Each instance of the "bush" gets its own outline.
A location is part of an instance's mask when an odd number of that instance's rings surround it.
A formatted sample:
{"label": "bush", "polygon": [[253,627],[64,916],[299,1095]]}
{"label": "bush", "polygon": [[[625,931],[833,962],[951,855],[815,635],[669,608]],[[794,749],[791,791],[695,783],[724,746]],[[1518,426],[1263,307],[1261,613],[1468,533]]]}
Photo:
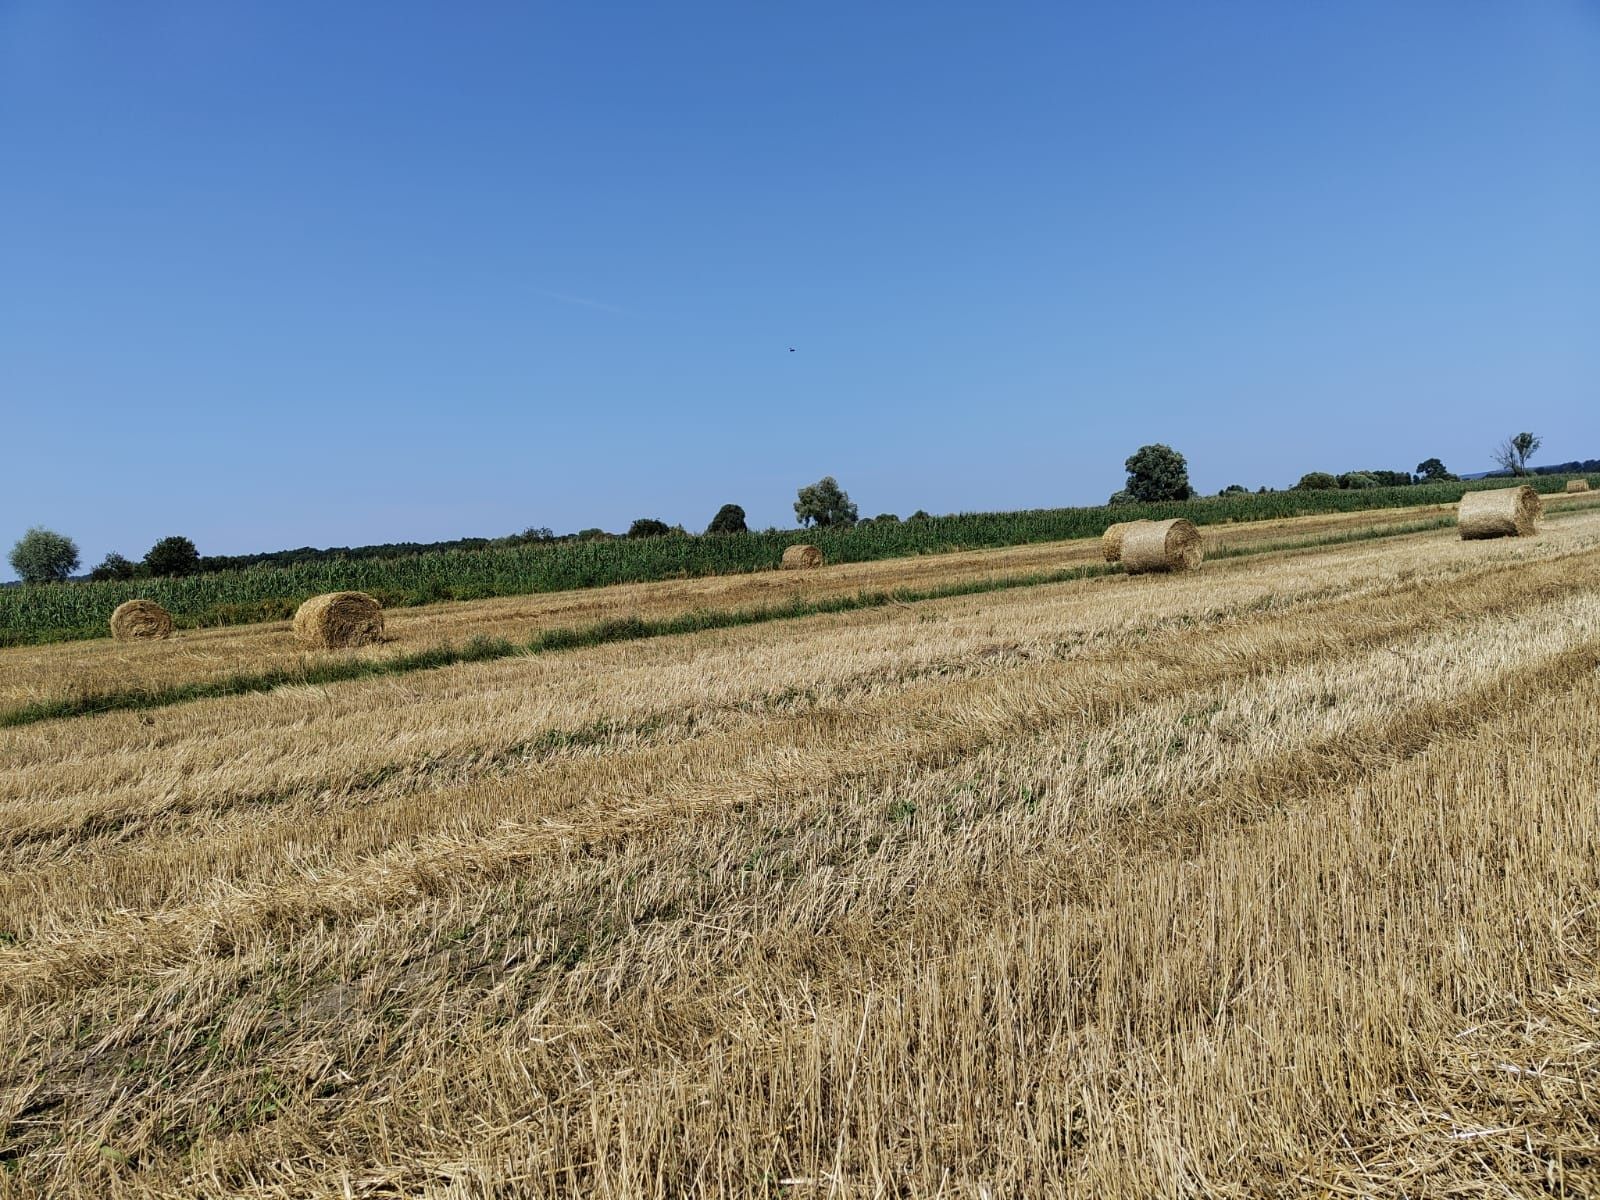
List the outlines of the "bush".
{"label": "bush", "polygon": [[138,564],[115,552],[109,552],[100,563],[90,571],[89,578],[93,581],[126,581],[135,578],[138,573]]}
{"label": "bush", "polygon": [[1220,497],[1238,494],[1245,494],[1248,490],[1241,485],[1235,484],[1230,484],[1219,491],[1218,496]]}
{"label": "bush", "polygon": [[1304,491],[1337,489],[1339,485],[1337,477],[1327,472],[1314,471],[1306,474],[1294,485],[1294,490]]}
{"label": "bush", "polygon": [[180,536],[172,536],[159,540],[144,557],[144,565],[151,576],[159,577],[184,577],[197,573],[200,568],[200,557],[194,544],[190,539]]}
{"label": "bush", "polygon": [[1380,486],[1380,482],[1373,474],[1365,472],[1350,472],[1338,477],[1338,486],[1343,489],[1367,489]]}
{"label": "bush", "polygon": [[17,541],[9,555],[10,564],[20,579],[27,583],[40,583],[66,580],[80,564],[78,547],[72,540],[64,535],[39,527],[32,527]]}
{"label": "bush", "polygon": [[706,529],[706,534],[727,534],[748,532],[745,510],[739,505],[730,503],[721,506]]}
{"label": "bush", "polygon": [[1187,475],[1187,466],[1184,456],[1165,444],[1151,444],[1142,447],[1125,461],[1128,479],[1124,490],[1134,502],[1155,503],[1190,499],[1194,494]]}
{"label": "bush", "polygon": [[639,518],[632,522],[627,534],[628,538],[644,538],[665,536],[671,532],[671,527],[664,522],[654,518]]}
{"label": "bush", "polygon": [[813,524],[823,528],[847,528],[857,523],[858,509],[832,476],[827,476],[816,483],[800,488],[793,508],[803,527]]}
{"label": "bush", "polygon": [[926,510],[918,509],[909,516],[908,521],[919,521],[932,520],[931,515]]}

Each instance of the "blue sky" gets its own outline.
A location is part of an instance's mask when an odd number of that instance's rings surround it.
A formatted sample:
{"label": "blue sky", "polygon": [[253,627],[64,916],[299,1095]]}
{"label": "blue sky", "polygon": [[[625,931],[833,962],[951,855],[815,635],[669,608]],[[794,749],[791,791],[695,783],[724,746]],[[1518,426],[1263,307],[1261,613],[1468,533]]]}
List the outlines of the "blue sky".
{"label": "blue sky", "polygon": [[643,514],[700,529],[724,500],[744,504],[754,525],[791,524],[794,489],[832,472],[868,514],[1102,503],[1140,443],[1166,440],[1187,454],[1197,487],[1287,485],[1310,468],[1407,467],[1436,454],[1458,471],[1487,468],[1490,445],[1523,427],[1545,436],[1544,462],[1600,454],[1600,3],[1465,2],[1012,4],[505,4],[117,3],[0,0],[0,543],[38,522],[74,535],[89,563],[183,532],[208,553],[625,524]]}

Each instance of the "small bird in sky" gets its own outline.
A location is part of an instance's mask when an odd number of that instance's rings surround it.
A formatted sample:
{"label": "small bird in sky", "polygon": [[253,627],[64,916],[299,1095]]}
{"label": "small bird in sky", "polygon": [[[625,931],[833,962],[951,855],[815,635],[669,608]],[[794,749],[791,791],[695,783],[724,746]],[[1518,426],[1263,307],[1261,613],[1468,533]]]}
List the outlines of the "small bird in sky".
{"label": "small bird in sky", "polygon": [[795,347],[790,346],[788,349],[792,353],[796,351]]}

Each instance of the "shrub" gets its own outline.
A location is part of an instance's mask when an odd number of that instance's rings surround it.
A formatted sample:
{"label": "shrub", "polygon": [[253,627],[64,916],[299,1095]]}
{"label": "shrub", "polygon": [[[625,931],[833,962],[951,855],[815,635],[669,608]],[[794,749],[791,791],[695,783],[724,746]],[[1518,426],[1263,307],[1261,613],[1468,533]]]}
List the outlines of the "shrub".
{"label": "shrub", "polygon": [[631,538],[644,538],[665,536],[671,532],[671,527],[664,522],[651,518],[639,518],[631,523],[627,536]]}
{"label": "shrub", "polygon": [[1306,491],[1315,490],[1332,490],[1338,488],[1339,484],[1337,477],[1327,472],[1316,471],[1305,474],[1294,486],[1294,490]]}
{"label": "shrub", "polygon": [[706,529],[707,534],[743,533],[748,532],[745,510],[739,505],[730,503],[721,506]]}
{"label": "shrub", "polygon": [[1186,500],[1194,495],[1187,474],[1187,466],[1184,456],[1165,444],[1151,444],[1142,447],[1125,461],[1128,478],[1125,490],[1133,501],[1145,503]]}
{"label": "shrub", "polygon": [[813,524],[826,528],[847,528],[857,523],[859,510],[833,476],[827,476],[816,483],[800,488],[793,508],[803,527]]}
{"label": "shrub", "polygon": [[150,575],[157,577],[184,577],[198,573],[200,566],[200,557],[194,544],[190,539],[180,536],[172,536],[159,540],[144,557],[144,564]]}
{"label": "shrub", "polygon": [[138,565],[116,552],[109,552],[100,563],[89,572],[89,579],[97,582],[114,580],[123,581],[130,580],[136,577],[138,572]]}
{"label": "shrub", "polygon": [[20,579],[27,583],[40,583],[66,580],[78,566],[80,561],[78,548],[72,540],[64,535],[39,527],[32,527],[17,541],[9,555],[10,564]]}

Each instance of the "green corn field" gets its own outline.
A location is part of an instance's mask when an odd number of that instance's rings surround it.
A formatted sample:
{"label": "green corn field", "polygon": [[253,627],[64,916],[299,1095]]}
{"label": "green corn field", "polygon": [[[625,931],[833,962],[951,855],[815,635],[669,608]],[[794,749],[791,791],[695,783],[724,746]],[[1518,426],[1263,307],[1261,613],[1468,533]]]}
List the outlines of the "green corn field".
{"label": "green corn field", "polygon": [[[866,561],[892,557],[1097,536],[1113,521],[1184,516],[1201,525],[1370,509],[1453,503],[1467,490],[1507,486],[1505,479],[1387,488],[1246,494],[1182,502],[966,514],[838,529],[557,543],[424,553],[393,558],[333,560],[289,565],[267,565],[184,578],[69,583],[0,589],[0,646],[105,636],[111,611],[124,600],[142,596],[164,605],[185,628],[285,618],[307,596],[348,588],[372,593],[389,607],[773,569],[787,546],[802,542],[818,545],[830,563]],[[1542,492],[1563,491],[1567,477],[1551,475],[1526,480]]]}

